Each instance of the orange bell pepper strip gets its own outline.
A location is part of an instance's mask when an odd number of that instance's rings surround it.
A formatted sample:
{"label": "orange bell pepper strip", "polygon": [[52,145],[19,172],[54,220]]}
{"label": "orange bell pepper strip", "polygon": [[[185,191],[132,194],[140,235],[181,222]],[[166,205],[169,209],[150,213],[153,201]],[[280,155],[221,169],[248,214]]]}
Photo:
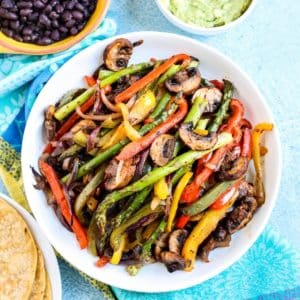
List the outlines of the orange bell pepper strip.
{"label": "orange bell pepper strip", "polygon": [[95,264],[96,266],[100,268],[105,266],[110,260],[110,258],[106,256],[103,256],[99,258]]}
{"label": "orange bell pepper strip", "polygon": [[173,114],[165,121],[156,127],[152,129],[149,133],[137,140],[132,142],[125,146],[121,152],[116,156],[116,159],[121,160],[126,160],[131,158],[145,149],[149,147],[158,136],[167,132],[171,129],[177,124],[184,118],[188,111],[188,105],[187,101],[183,98],[182,98],[177,101],[178,107],[177,111]]}
{"label": "orange bell pepper strip", "polygon": [[[192,203],[197,200],[200,194],[201,190],[201,185],[203,185],[214,172],[214,168],[210,166],[218,166],[218,165],[228,150],[233,145],[231,144],[216,150],[210,160],[201,172],[201,173],[196,176],[195,177],[192,183],[187,186],[181,196],[181,203]],[[240,101],[236,99],[231,99],[230,106],[233,112],[227,123],[223,128],[222,131],[231,133],[234,128],[238,126],[242,119],[244,114],[244,109],[243,105]]]}
{"label": "orange bell pepper strip", "polygon": [[162,74],[168,70],[171,66],[179,61],[183,61],[184,64],[187,64],[190,60],[191,59],[189,55],[183,54],[178,54],[171,57],[161,65],[154,69],[146,75],[139,80],[135,82],[128,88],[124,91],[119,94],[115,97],[115,102],[117,103],[124,102],[129,99],[135,94],[146,86],[157,78]]}
{"label": "orange bell pepper strip", "polygon": [[91,76],[84,76],[84,78],[88,86],[90,87],[94,86],[97,82],[95,78]]}
{"label": "orange bell pepper strip", "polygon": [[56,174],[53,168],[47,163],[43,161],[39,161],[39,165],[41,172],[48,182],[55,199],[57,203],[61,210],[62,214],[64,218],[75,234],[78,241],[81,249],[86,248],[88,244],[87,235],[85,230],[82,226],[77,218],[73,215],[65,196],[64,192],[60,184]]}

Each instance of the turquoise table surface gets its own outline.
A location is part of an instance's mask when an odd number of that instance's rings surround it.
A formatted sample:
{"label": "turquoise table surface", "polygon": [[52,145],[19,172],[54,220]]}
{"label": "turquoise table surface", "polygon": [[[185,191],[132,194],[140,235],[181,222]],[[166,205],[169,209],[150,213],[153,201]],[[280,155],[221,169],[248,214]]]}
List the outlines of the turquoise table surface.
{"label": "turquoise table surface", "polygon": [[[273,112],[280,134],[283,148],[284,164],[280,191],[276,206],[270,220],[270,226],[281,233],[285,237],[300,251],[300,171],[300,82],[300,61],[299,57],[300,51],[300,0],[259,0],[253,12],[246,21],[234,29],[219,35],[211,37],[202,37],[181,31],[168,22],[159,11],[154,0],[112,0],[111,6],[108,15],[115,20],[118,26],[118,33],[148,30],[172,32],[189,36],[208,44],[218,49],[237,63],[252,77],[264,95]],[[64,299],[99,299],[99,292],[85,284],[82,279],[75,277],[76,284],[69,287],[63,286]],[[63,281],[71,284],[71,280],[64,280],[64,270],[62,269]],[[66,267],[61,263],[62,268]]]}
{"label": "turquoise table surface", "polygon": [[[268,225],[286,239],[300,252],[300,168],[300,86],[299,82],[300,76],[300,0],[259,0],[253,12],[246,21],[234,29],[216,36],[205,37],[189,34],[176,28],[166,20],[157,8],[154,0],[111,0],[111,5],[108,14],[110,18],[114,19],[118,27],[118,34],[135,31],[142,31],[146,30],[171,32],[189,36],[212,46],[218,49],[237,63],[252,77],[262,92],[271,108],[280,132],[283,154],[283,171],[280,191],[275,208]],[[81,277],[77,272],[73,272],[64,261],[59,260],[63,286],[63,299],[85,300],[101,299],[101,294]],[[6,111],[7,118],[14,119],[14,111]],[[0,115],[0,131],[4,130],[2,123]]]}

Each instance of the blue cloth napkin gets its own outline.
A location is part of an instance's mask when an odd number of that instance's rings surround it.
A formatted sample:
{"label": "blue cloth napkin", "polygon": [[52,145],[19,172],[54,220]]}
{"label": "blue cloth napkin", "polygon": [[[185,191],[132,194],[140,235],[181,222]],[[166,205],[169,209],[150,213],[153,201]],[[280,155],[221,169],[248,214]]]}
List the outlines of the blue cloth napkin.
{"label": "blue cloth napkin", "polygon": [[[118,299],[144,299],[148,300],[157,299],[226,299],[247,299],[251,298],[264,299],[300,299],[300,255],[289,244],[286,240],[268,227],[252,247],[241,259],[219,275],[201,284],[188,289],[169,293],[150,294],[130,292],[117,288],[113,288],[114,293]],[[17,91],[13,91],[13,87],[2,87],[0,80],[0,90],[5,91],[6,99],[9,99],[13,95],[21,99],[22,95],[26,94],[26,98],[25,105],[18,104],[18,108],[14,108],[9,104],[5,104],[11,111],[16,112],[11,121],[9,126],[2,135],[15,149],[20,150],[23,132],[25,123],[33,103],[44,84],[51,76],[60,65],[73,54],[67,57],[62,54],[61,60],[52,61],[47,68],[42,71],[31,83],[20,88],[20,84],[16,85]],[[72,272],[72,269],[64,269],[65,272]],[[15,72],[12,71],[8,73],[15,76]],[[69,276],[64,276],[66,281],[68,281]],[[72,286],[70,281],[66,286]],[[85,299],[90,299],[87,294]],[[23,83],[28,82],[24,79]],[[10,57],[6,57],[3,61]],[[26,61],[27,57],[23,57]]]}

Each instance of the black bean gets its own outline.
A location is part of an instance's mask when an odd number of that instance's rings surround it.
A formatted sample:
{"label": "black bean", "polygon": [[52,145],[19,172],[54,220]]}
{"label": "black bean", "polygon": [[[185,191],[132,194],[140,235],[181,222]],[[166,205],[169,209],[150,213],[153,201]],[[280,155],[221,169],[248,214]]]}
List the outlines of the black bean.
{"label": "black bean", "polygon": [[59,26],[59,24],[57,20],[52,20],[51,23],[51,27],[54,28],[58,28]]}
{"label": "black bean", "polygon": [[71,35],[76,35],[78,33],[78,29],[76,27],[72,27],[70,30]]}
{"label": "black bean", "polygon": [[21,9],[20,11],[20,15],[23,16],[27,16],[31,14],[32,13],[32,9],[26,8],[25,9]]}
{"label": "black bean", "polygon": [[0,17],[8,20],[17,20],[17,15],[8,11],[8,10],[1,8],[0,9]]}
{"label": "black bean", "polygon": [[57,5],[59,1],[57,0],[51,0],[49,4],[50,5],[53,7]]}
{"label": "black bean", "polygon": [[68,4],[66,6],[67,9],[72,10],[76,4],[77,3],[73,0],[69,0],[71,1],[68,1]]}
{"label": "black bean", "polygon": [[67,33],[68,31],[68,29],[66,27],[62,26],[60,26],[59,29],[59,31],[63,33]]}
{"label": "black bean", "polygon": [[22,29],[22,33],[25,37],[25,35],[31,35],[32,33],[32,28],[28,27],[24,27],[23,31]]}
{"label": "black bean", "polygon": [[42,2],[42,1],[36,0],[38,1],[34,1],[33,5],[35,5],[33,6],[39,9],[43,9],[45,7],[45,3]]}
{"label": "black bean", "polygon": [[44,37],[39,39],[38,38],[37,43],[40,45],[48,45],[52,43],[53,42],[50,38],[46,37]]}
{"label": "black bean", "polygon": [[39,17],[39,13],[37,12],[35,12],[33,13],[28,16],[28,20],[33,21],[37,21]]}
{"label": "black bean", "polygon": [[48,4],[45,8],[43,12],[44,13],[49,14],[52,10],[52,6]]}
{"label": "black bean", "polygon": [[82,12],[81,12],[77,10],[76,10],[72,12],[73,18],[77,20],[77,21],[81,21],[83,19],[83,15]]}
{"label": "black bean", "polygon": [[1,29],[3,33],[9,37],[12,37],[13,35],[13,31],[11,29],[3,28]]}
{"label": "black bean", "polygon": [[55,6],[55,11],[60,14],[64,11],[64,7],[62,5],[58,4]]}
{"label": "black bean", "polygon": [[20,42],[23,42],[23,38],[19,35],[17,34],[13,36],[14,39]]}
{"label": "black bean", "polygon": [[67,24],[65,24],[67,28],[70,28],[74,26],[76,22],[76,21],[72,19],[69,21],[65,23]]}
{"label": "black bean", "polygon": [[31,42],[32,40],[32,36],[30,35],[25,35],[23,38],[25,42]]}
{"label": "black bean", "polygon": [[33,2],[27,1],[19,1],[16,5],[20,8],[31,8],[33,4],[31,3]]}
{"label": "black bean", "polygon": [[51,22],[50,20],[46,15],[42,14],[41,16],[40,14],[39,21],[39,22],[47,27],[50,27],[51,26]]}
{"label": "black bean", "polygon": [[55,30],[51,33],[51,39],[55,41],[58,41],[60,38],[60,34],[58,30],[57,29]]}
{"label": "black bean", "polygon": [[9,20],[3,20],[2,25],[1,23],[2,27],[8,27],[9,25]]}
{"label": "black bean", "polygon": [[10,0],[2,0],[1,3],[1,5],[0,5],[2,8],[6,8],[9,9],[14,7],[14,1]]}
{"label": "black bean", "polygon": [[62,19],[66,22],[72,19],[72,15],[70,11],[65,11],[62,15]]}
{"label": "black bean", "polygon": [[78,3],[75,5],[75,7],[76,9],[82,12],[85,10],[84,6],[82,4]]}
{"label": "black bean", "polygon": [[20,24],[21,23],[17,20],[15,21],[10,21],[10,28],[14,29],[15,30],[19,28]]}
{"label": "black bean", "polygon": [[52,19],[58,19],[59,18],[59,14],[57,12],[53,11],[49,14],[49,17]]}

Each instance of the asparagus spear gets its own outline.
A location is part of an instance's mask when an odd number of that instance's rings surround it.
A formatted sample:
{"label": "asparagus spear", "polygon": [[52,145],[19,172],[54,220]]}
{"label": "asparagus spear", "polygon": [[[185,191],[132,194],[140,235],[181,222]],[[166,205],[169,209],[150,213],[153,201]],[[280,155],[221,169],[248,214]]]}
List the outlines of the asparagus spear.
{"label": "asparagus spear", "polygon": [[124,76],[133,74],[144,70],[149,68],[153,67],[153,63],[149,62],[144,62],[146,63],[135,64],[137,65],[132,65],[126,68],[119,71],[115,72],[109,76],[104,78],[105,79],[101,80],[100,85],[101,88],[106,86],[112,84]]}
{"label": "asparagus spear", "polygon": [[230,102],[233,95],[234,88],[233,84],[229,81],[228,80],[224,80],[224,87],[223,98],[222,103],[216,114],[216,116],[212,123],[209,125],[208,130],[208,131],[212,132],[216,132],[222,123],[227,112],[229,108]]}
{"label": "asparagus spear", "polygon": [[172,96],[168,93],[165,93],[156,106],[152,113],[149,115],[148,119],[154,119],[158,117],[164,110],[168,103],[171,97]]}
{"label": "asparagus spear", "polygon": [[75,144],[73,145],[63,152],[62,152],[58,158],[58,161],[61,161],[68,157],[72,156],[74,155],[82,149],[83,148],[79,145]]}
{"label": "asparagus spear", "polygon": [[132,202],[128,208],[118,214],[119,215],[115,218],[114,219],[112,223],[114,227],[118,227],[123,222],[129,219],[134,212],[141,207],[141,206],[145,201],[151,192],[152,190],[152,186],[148,186],[140,192],[138,194],[134,195],[134,198]]}
{"label": "asparagus spear", "polygon": [[101,80],[102,80],[112,75],[113,73],[114,75],[114,71],[100,69],[98,74],[98,78]]}
{"label": "asparagus spear", "polygon": [[73,100],[71,101],[59,108],[57,110],[54,114],[54,117],[59,121],[63,120],[66,117],[76,109],[76,107],[81,105],[85,103],[94,93],[96,88],[95,87],[91,87],[85,91],[80,95]]}
{"label": "asparagus spear", "polygon": [[[100,153],[92,159],[80,167],[77,175],[77,179],[81,178],[83,176],[98,166],[105,161],[106,161],[111,158],[119,152],[124,146],[130,142],[131,141],[127,138],[115,145],[104,151]],[[153,128],[161,123],[166,120],[169,115],[176,111],[177,105],[175,104],[171,106],[169,110],[165,112],[156,120],[152,123],[144,125],[139,131],[138,131],[140,135],[143,135],[150,131]],[[69,175],[65,175],[61,180],[62,182],[66,182],[68,179]]]}
{"label": "asparagus spear", "polygon": [[163,218],[162,220],[158,226],[147,241],[143,246],[142,248],[141,259],[144,263],[148,263],[151,262],[152,258],[152,246],[155,242],[161,233],[164,232],[167,223]]}
{"label": "asparagus spear", "polygon": [[218,141],[214,147],[208,150],[204,151],[189,151],[175,158],[163,167],[157,168],[147,174],[139,180],[127,186],[120,190],[113,192],[106,196],[104,200],[100,203],[96,211],[96,215],[97,225],[104,235],[106,224],[106,214],[107,210],[114,204],[120,200],[137,192],[142,190],[148,186],[152,185],[160,179],[176,171],[184,166],[192,164],[195,161],[207,154],[231,142],[232,138],[231,134],[223,133],[218,136]]}
{"label": "asparagus spear", "polygon": [[193,126],[194,127],[195,127],[199,119],[203,113],[206,106],[207,106],[208,102],[207,100],[200,97],[196,97],[192,106],[189,112],[184,121],[184,123],[188,123],[192,122]]}

